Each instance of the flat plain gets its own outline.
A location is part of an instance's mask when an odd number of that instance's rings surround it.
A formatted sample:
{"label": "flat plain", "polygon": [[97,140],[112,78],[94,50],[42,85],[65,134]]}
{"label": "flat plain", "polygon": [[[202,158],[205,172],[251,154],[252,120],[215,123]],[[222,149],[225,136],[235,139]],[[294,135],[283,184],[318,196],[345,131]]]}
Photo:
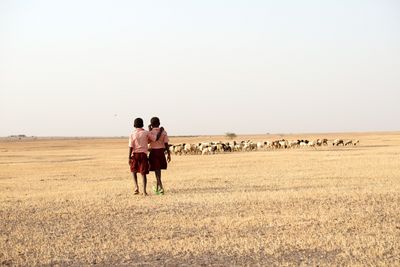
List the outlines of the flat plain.
{"label": "flat plain", "polygon": [[[384,133],[362,133],[277,136],[271,135],[238,136],[237,140],[269,141],[281,138],[290,139],[344,138],[361,140],[359,146],[304,148],[202,155],[173,156],[168,169],[162,173],[166,194],[161,196],[152,193],[151,188],[155,181],[154,174],[148,176],[148,197],[133,195],[133,184],[127,161],[127,139],[86,138],[0,140],[0,265],[119,265],[200,265],[329,266],[400,266],[400,132]],[[197,137],[172,137],[171,143],[210,141],[225,141],[223,136],[201,136]]]}

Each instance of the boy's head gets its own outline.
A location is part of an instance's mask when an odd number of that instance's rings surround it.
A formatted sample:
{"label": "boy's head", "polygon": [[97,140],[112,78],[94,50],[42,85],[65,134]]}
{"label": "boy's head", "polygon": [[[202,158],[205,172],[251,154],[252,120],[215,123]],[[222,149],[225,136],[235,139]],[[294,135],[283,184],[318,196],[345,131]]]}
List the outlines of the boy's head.
{"label": "boy's head", "polygon": [[140,118],[136,118],[134,121],[134,127],[137,128],[142,128],[144,125],[143,120]]}
{"label": "boy's head", "polygon": [[160,125],[160,121],[158,117],[152,117],[150,122],[152,127],[159,127]]}

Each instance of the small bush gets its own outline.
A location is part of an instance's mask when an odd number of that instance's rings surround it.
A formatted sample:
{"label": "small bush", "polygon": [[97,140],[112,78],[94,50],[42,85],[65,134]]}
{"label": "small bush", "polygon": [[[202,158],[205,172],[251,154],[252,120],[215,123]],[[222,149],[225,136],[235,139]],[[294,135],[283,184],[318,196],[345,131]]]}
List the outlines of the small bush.
{"label": "small bush", "polygon": [[224,135],[227,135],[225,136],[231,139],[233,139],[237,137],[237,135],[236,134],[231,132],[228,132]]}

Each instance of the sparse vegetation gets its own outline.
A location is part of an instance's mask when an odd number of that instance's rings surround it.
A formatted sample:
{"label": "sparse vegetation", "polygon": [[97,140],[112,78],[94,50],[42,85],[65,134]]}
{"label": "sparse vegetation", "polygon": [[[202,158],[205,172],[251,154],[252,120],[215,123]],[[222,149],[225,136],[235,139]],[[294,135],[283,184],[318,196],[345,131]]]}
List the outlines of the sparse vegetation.
{"label": "sparse vegetation", "polygon": [[23,134],[18,134],[20,135],[11,135],[7,138],[19,138],[17,139],[27,138],[27,136]]}
{"label": "sparse vegetation", "polygon": [[[400,236],[400,179],[399,160],[400,134],[370,134],[361,136],[342,136],[351,139],[362,139],[362,146],[343,149],[331,146],[317,150],[284,150],[250,153],[236,153],[207,156],[174,156],[168,169],[164,174],[165,196],[151,195],[147,198],[133,195],[133,185],[126,160],[126,139],[42,140],[26,140],[22,150],[20,142],[0,142],[0,265],[95,265],[105,266],[120,265],[252,265],[273,266],[286,265],[323,266],[399,266]],[[172,138],[171,143],[200,142],[202,137]],[[264,140],[265,136],[246,136],[242,139]],[[149,189],[154,182],[154,174],[149,174]],[[215,141],[225,138],[218,136]],[[267,138],[275,139],[276,135]]]}
{"label": "sparse vegetation", "polygon": [[237,137],[238,136],[234,133],[232,132],[228,132],[224,134],[226,135],[225,136],[230,139],[233,139]]}

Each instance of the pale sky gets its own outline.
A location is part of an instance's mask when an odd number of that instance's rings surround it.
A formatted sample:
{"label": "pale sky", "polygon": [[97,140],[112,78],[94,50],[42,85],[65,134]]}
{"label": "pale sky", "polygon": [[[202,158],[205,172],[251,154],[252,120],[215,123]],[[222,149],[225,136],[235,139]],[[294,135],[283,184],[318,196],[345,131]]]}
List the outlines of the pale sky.
{"label": "pale sky", "polygon": [[223,134],[228,131],[240,134],[291,133],[400,130],[400,2],[396,0],[297,1],[205,1],[163,1],[112,1],[0,0],[0,136],[19,134],[42,136],[125,136],[130,133],[134,117],[143,117],[146,125],[152,116],[158,116],[170,135]]}

